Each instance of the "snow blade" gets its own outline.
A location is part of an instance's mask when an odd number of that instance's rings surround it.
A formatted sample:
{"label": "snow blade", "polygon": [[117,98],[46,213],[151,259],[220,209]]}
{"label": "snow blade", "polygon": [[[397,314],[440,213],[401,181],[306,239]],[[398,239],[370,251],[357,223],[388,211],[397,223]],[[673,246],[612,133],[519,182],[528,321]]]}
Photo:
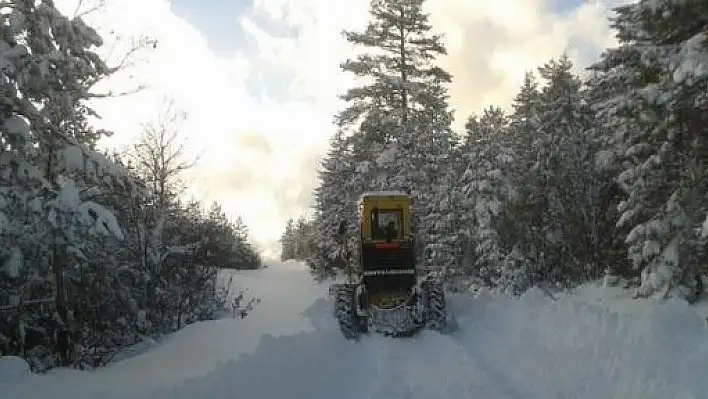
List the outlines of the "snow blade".
{"label": "snow blade", "polygon": [[409,305],[401,305],[391,309],[380,309],[371,305],[370,319],[373,329],[378,332],[386,335],[395,336],[401,336],[410,334],[422,326],[414,320],[414,311]]}

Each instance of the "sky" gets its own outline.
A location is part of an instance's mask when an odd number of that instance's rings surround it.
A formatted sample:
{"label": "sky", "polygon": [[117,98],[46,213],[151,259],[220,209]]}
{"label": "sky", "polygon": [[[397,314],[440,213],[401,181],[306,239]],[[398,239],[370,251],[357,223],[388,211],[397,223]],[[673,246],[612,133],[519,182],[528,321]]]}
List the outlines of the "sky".
{"label": "sky", "polygon": [[[352,84],[352,78],[342,73],[338,64],[356,52],[339,34],[344,29],[362,30],[366,25],[369,0],[82,0],[79,10],[88,10],[101,1],[105,6],[83,17],[104,35],[105,44],[98,52],[115,65],[142,34],[156,39],[158,44],[135,53],[125,70],[103,83],[99,90],[124,91],[145,84],[148,88],[135,94],[97,101],[94,105],[102,118],[97,124],[116,133],[102,143],[105,147],[123,149],[136,139],[143,124],[155,121],[168,98],[189,116],[179,127],[190,157],[199,157],[196,166],[185,175],[189,194],[209,202],[217,200],[232,217],[241,216],[249,228],[251,240],[268,259],[279,256],[279,239],[288,218],[301,216],[310,209],[317,168],[333,133],[332,117],[343,105],[336,97]],[[603,49],[616,44],[613,32],[607,27],[611,7],[629,0],[428,0],[425,4],[435,31],[442,34],[449,54],[438,62],[452,74],[451,105],[455,110],[455,128],[460,132],[467,116],[490,105],[507,107],[527,72],[567,50],[579,72],[597,58]],[[57,0],[57,7],[72,16],[79,0]]]}

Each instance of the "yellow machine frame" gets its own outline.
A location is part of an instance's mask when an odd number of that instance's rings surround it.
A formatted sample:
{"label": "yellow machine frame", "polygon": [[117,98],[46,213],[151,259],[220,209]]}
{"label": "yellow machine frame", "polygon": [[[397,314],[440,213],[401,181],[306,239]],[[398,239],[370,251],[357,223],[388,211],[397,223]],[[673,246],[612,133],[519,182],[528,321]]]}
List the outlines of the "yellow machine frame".
{"label": "yellow machine frame", "polygon": [[[416,268],[415,245],[412,226],[412,202],[410,194],[394,191],[377,191],[362,194],[359,200],[360,255],[357,263],[356,278],[346,283],[337,283],[332,287],[336,316],[341,330],[347,339],[355,339],[361,332],[374,331],[395,336],[407,335],[425,326],[440,330],[446,323],[446,312],[444,290],[441,284],[432,275],[423,273]],[[346,222],[341,222],[339,231],[346,231]],[[394,219],[390,218],[392,211],[398,214]],[[378,226],[372,225],[375,218]]]}
{"label": "yellow machine frame", "polygon": [[377,209],[381,211],[400,211],[402,216],[402,232],[395,241],[403,241],[407,237],[412,236],[411,203],[409,194],[394,192],[372,192],[363,194],[360,198],[359,203],[359,218],[361,222],[361,233],[363,242],[377,242],[386,240],[374,240],[373,235],[373,212]]}

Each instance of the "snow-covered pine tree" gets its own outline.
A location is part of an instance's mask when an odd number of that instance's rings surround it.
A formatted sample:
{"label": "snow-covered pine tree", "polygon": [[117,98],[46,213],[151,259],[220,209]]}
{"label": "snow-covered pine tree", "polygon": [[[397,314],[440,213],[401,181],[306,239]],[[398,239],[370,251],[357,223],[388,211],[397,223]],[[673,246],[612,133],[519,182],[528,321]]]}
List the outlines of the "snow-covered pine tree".
{"label": "snow-covered pine tree", "polygon": [[499,107],[488,107],[480,118],[471,115],[466,125],[467,134],[463,149],[463,158],[466,166],[459,183],[462,201],[460,221],[468,235],[466,243],[472,256],[472,263],[465,265],[465,272],[468,278],[472,277],[489,287],[493,287],[505,283],[500,281],[501,272],[504,262],[505,255],[498,230],[503,209],[512,196],[513,183],[511,179],[514,154],[505,141],[509,127],[508,118]]}
{"label": "snow-covered pine tree", "polygon": [[[514,248],[515,257],[524,256],[528,259],[526,273],[531,283],[556,283],[565,285],[598,276],[599,227],[603,222],[598,202],[606,183],[596,171],[594,157],[598,148],[590,134],[593,119],[584,97],[580,79],[572,73],[572,62],[565,54],[558,59],[551,60],[538,69],[545,84],[540,91],[536,90],[531,75],[527,75],[525,83],[516,99],[510,132],[514,147],[520,150],[520,162],[514,175],[519,194],[505,215],[503,226],[500,231],[507,249]],[[514,279],[520,282],[518,274]]]}
{"label": "snow-covered pine tree", "polygon": [[459,267],[459,246],[455,243],[459,230],[456,196],[458,175],[456,173],[456,148],[458,141],[451,128],[453,118],[447,104],[448,96],[442,81],[433,81],[417,96],[420,105],[413,113],[414,121],[401,138],[399,155],[397,160],[398,181],[403,182],[409,187],[414,201],[413,205],[414,219],[416,223],[416,240],[419,249],[435,256],[426,260],[425,267],[434,267],[455,268]]}
{"label": "snow-covered pine tree", "polygon": [[505,141],[514,154],[515,160],[507,177],[513,182],[513,194],[505,205],[497,232],[508,256],[500,266],[500,290],[517,294],[527,289],[535,278],[535,262],[528,262],[526,256],[534,258],[532,244],[527,238],[527,232],[531,225],[543,223],[538,219],[544,209],[527,200],[538,190],[531,182],[531,171],[537,159],[537,148],[534,144],[538,137],[541,94],[538,88],[538,82],[535,74],[529,71],[525,75],[523,84],[513,99]]}
{"label": "snow-covered pine tree", "polygon": [[448,168],[445,175],[436,179],[437,187],[433,188],[428,187],[428,191],[417,194],[424,199],[424,206],[414,206],[415,217],[418,228],[417,234],[419,259],[423,262],[422,266],[432,270],[440,271],[448,288],[455,291],[464,291],[469,284],[469,280],[461,270],[463,263],[465,237],[461,220],[459,181],[459,175],[455,167],[457,158],[452,156],[454,151],[450,151],[450,158],[440,161]]}
{"label": "snow-covered pine tree", "polygon": [[[610,126],[601,119],[596,117],[587,133],[588,142],[594,153],[594,165],[593,176],[598,184],[595,201],[590,214],[595,222],[593,226],[593,239],[596,269],[604,268],[606,273],[628,279],[633,279],[639,276],[639,271],[634,268],[631,261],[627,257],[628,245],[624,242],[632,226],[615,226],[621,214],[618,210],[618,205],[627,197],[615,178],[623,171],[622,160],[622,146],[615,140],[615,135],[637,127],[630,119],[620,126]],[[601,104],[605,99],[607,94],[602,86],[592,74],[587,81],[583,96],[592,109],[592,104]],[[604,80],[603,76],[599,73],[598,80]]]}
{"label": "snow-covered pine tree", "polygon": [[[320,182],[314,193],[315,200],[313,226],[313,254],[307,261],[313,274],[318,277],[332,276],[338,270],[345,270],[351,259],[343,245],[356,235],[356,220],[357,214],[356,201],[354,197],[356,191],[351,186],[359,182],[356,178],[356,166],[348,139],[339,131],[330,141],[330,149],[323,160],[318,172]],[[343,220],[347,225],[347,232],[342,238],[339,234],[339,227]]]}
{"label": "snow-covered pine tree", "polygon": [[516,175],[517,183],[520,183],[519,178],[527,173],[534,164],[536,160],[536,152],[533,144],[537,137],[538,121],[538,115],[540,104],[540,94],[537,79],[534,73],[529,71],[525,75],[523,83],[513,100],[512,105],[513,112],[509,115],[510,128],[509,132],[512,137],[511,144],[517,159],[515,162],[516,168],[519,172]]}
{"label": "snow-covered pine tree", "polygon": [[591,142],[590,131],[594,117],[585,103],[581,80],[572,73],[573,64],[564,53],[558,60],[552,60],[539,68],[539,74],[547,83],[541,91],[538,117],[539,125],[536,163],[534,169],[533,178],[542,194],[543,201],[548,205],[544,226],[543,239],[539,243],[545,254],[545,275],[553,282],[577,282],[589,278],[600,278],[602,271],[596,263],[598,249],[595,230],[599,216],[595,206],[603,183],[595,173],[594,157],[595,151]]}
{"label": "snow-covered pine tree", "polygon": [[[36,290],[33,294],[46,295],[55,292],[56,317],[38,321],[39,314],[30,309],[21,318],[35,326],[58,331],[59,341],[44,341],[43,346],[60,353],[64,364],[72,360],[68,357],[70,346],[67,331],[78,332],[69,326],[73,321],[72,303],[67,295],[82,273],[87,272],[87,253],[93,236],[111,236],[119,240],[124,237],[114,215],[94,200],[102,197],[101,191],[126,187],[129,183],[125,171],[91,148],[105,132],[91,129],[86,119],[93,113],[86,103],[95,84],[109,74],[110,70],[91,48],[102,44],[101,38],[79,18],[69,19],[60,13],[50,1],[19,0],[4,5],[1,11],[3,20],[10,23],[1,25],[0,56],[3,64],[0,79],[3,91],[1,113],[2,168],[4,173],[1,177],[5,202],[16,208],[13,213],[4,212],[6,220],[2,242],[10,247],[0,248],[0,258],[25,260],[11,263],[31,265],[31,269],[20,271],[22,281],[37,286],[53,285],[58,289]],[[17,348],[21,353],[28,342],[16,342]]]}
{"label": "snow-covered pine tree", "polygon": [[708,105],[708,5],[704,1],[643,0],[614,9],[618,15],[612,19],[612,26],[617,32],[620,46],[606,51],[599,62],[591,68],[597,73],[593,82],[596,91],[603,91],[605,95],[598,95],[594,104],[603,123],[610,131],[614,131],[623,156],[625,170],[618,177],[618,181],[628,194],[619,207],[621,215],[617,226],[632,226],[626,240],[629,245],[629,255],[637,269],[642,269],[642,283],[636,295],[647,296],[657,293],[667,296],[672,286],[694,267],[698,257],[704,257],[705,235],[701,236],[701,226],[706,226],[706,197],[708,190],[706,167],[708,148],[708,117],[704,111]]}
{"label": "snow-covered pine tree", "polygon": [[294,232],[294,240],[296,245],[295,250],[295,259],[302,260],[307,260],[312,256],[313,248],[313,238],[312,223],[303,216],[298,219]]}
{"label": "snow-covered pine tree", "polygon": [[282,246],[281,260],[285,260],[292,259],[306,261],[312,257],[313,253],[313,223],[301,216],[296,222],[292,218],[287,221],[285,229],[280,241]]}
{"label": "snow-covered pine tree", "polygon": [[220,268],[229,268],[229,266],[237,261],[233,255],[232,249],[236,246],[239,239],[234,233],[234,227],[220,204],[213,201],[204,221],[205,225],[208,231],[204,236],[205,240],[201,249],[202,255],[205,259],[205,263]]}
{"label": "snow-covered pine tree", "polygon": [[[228,241],[232,243],[231,248],[224,248],[229,255],[225,256],[231,260],[227,264],[227,268],[242,270],[254,270],[263,267],[263,261],[256,247],[249,241],[249,229],[241,215],[237,215],[234,220],[228,219],[228,230],[223,232],[229,236]],[[248,310],[251,310],[251,304],[247,304]],[[218,298],[220,301],[224,298]]]}
{"label": "snow-covered pine tree", "polygon": [[281,260],[284,261],[292,259],[295,259],[295,245],[294,240],[295,226],[294,221],[291,217],[286,223],[285,230],[282,235],[280,239],[281,245]]}
{"label": "snow-covered pine tree", "polygon": [[[447,54],[439,35],[431,35],[432,27],[428,21],[428,15],[422,11],[425,0],[372,0],[370,8],[371,20],[364,32],[345,32],[346,39],[351,43],[369,48],[368,52],[360,55],[355,59],[349,59],[342,64],[342,69],[364,79],[363,85],[348,90],[341,98],[352,104],[336,116],[339,127],[352,127],[370,143],[388,144],[402,134],[411,120],[413,111],[425,109],[432,110],[431,96],[440,93],[440,83],[449,83],[452,76],[432,63],[437,56]],[[434,118],[443,118],[443,114],[435,114]]]}

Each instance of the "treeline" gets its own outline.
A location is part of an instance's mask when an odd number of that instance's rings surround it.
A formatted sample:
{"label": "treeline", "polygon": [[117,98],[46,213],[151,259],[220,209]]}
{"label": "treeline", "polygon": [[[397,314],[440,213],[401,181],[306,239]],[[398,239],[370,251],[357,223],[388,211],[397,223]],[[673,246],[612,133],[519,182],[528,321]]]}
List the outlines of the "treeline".
{"label": "treeline", "polygon": [[281,245],[281,261],[292,260],[296,260],[305,261],[311,257],[315,248],[313,241],[315,237],[312,224],[305,217],[301,217],[296,221],[291,218],[286,223],[285,230],[280,239]]}
{"label": "treeline", "polygon": [[[362,84],[341,95],[350,104],[336,116],[337,130],[321,169],[313,219],[306,229],[307,259],[315,275],[331,275],[336,267],[357,260],[341,251],[336,232],[341,220],[356,227],[358,197],[363,191],[383,189],[411,191],[414,201],[414,226],[421,268],[441,267],[452,290],[482,285],[517,295],[533,285],[568,287],[603,276],[606,272],[636,279],[638,296],[669,295],[676,286],[695,290],[696,276],[706,273],[706,236],[708,232],[708,112],[708,2],[641,1],[616,8],[616,16],[610,21],[621,45],[606,50],[588,69],[588,79],[578,77],[568,56],[562,55],[528,72],[507,113],[492,104],[480,114],[469,115],[464,133],[452,132],[447,87],[453,77],[436,64],[436,56],[447,54],[439,35],[434,34],[422,7],[425,0],[372,0],[369,26],[362,32],[346,32],[346,40],[368,50],[344,62],[341,69],[362,78]],[[356,229],[350,229],[348,240],[354,245]]]}
{"label": "treeline", "polygon": [[50,1],[20,0],[5,4],[0,11],[4,24],[0,25],[0,89],[0,266],[0,354],[24,356],[36,371],[59,365],[87,367],[105,364],[121,348],[147,337],[168,333],[194,321],[214,318],[233,298],[219,273],[219,268],[258,268],[261,260],[247,241],[247,228],[238,220],[232,223],[217,203],[206,209],[198,202],[179,199],[184,185],[178,178],[190,165],[178,141],[179,114],[171,107],[154,123],[146,125],[138,143],[127,153],[119,156],[98,151],[96,142],[110,133],[93,128],[88,100],[109,94],[95,93],[94,86],[117,70],[107,65],[92,49],[102,45],[102,38],[79,18],[70,19],[60,13]]}

